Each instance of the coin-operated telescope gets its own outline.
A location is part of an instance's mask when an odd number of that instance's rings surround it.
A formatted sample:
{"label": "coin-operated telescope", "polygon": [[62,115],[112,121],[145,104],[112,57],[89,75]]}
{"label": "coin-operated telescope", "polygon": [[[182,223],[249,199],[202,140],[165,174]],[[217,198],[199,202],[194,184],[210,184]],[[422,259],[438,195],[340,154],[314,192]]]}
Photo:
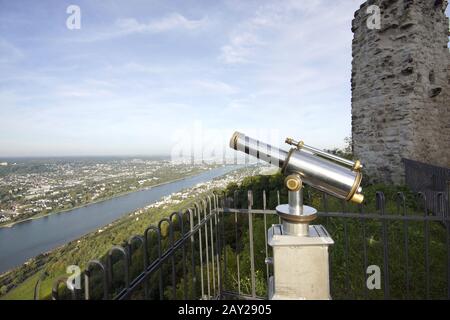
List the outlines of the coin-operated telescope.
{"label": "coin-operated telescope", "polygon": [[[281,299],[302,298],[329,299],[329,284],[327,279],[328,271],[328,245],[334,243],[323,226],[308,226],[317,217],[317,210],[311,207],[303,205],[303,196],[302,189],[303,183],[336,197],[359,204],[363,202],[364,198],[360,185],[362,178],[360,161],[351,161],[323,151],[307,145],[302,141],[296,141],[288,137],[285,142],[294,147],[287,151],[277,148],[265,143],[251,138],[239,132],[235,132],[230,141],[230,147],[279,167],[285,176],[285,185],[288,190],[288,204],[281,204],[276,207],[277,214],[281,217],[282,225],[274,226],[269,230],[269,243],[274,249],[274,268],[275,280],[273,296]],[[297,285],[293,285],[297,276],[289,273],[307,274],[311,275],[311,267],[316,271],[315,276],[309,276],[309,281],[303,277]],[[299,266],[289,271],[289,269],[300,262]],[[317,289],[311,291],[312,286]],[[314,265],[309,265],[308,260]],[[285,267],[287,272],[282,271]]]}

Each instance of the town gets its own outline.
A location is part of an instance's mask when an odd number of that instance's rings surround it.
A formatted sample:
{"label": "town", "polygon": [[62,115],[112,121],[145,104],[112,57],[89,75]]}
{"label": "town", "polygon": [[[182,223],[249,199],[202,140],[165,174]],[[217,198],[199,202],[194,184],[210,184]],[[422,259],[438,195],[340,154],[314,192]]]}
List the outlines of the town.
{"label": "town", "polygon": [[166,159],[126,158],[75,159],[67,158],[65,159],[30,159],[14,162],[2,162],[0,169],[0,225],[42,216],[71,209],[91,203],[107,199],[118,195],[146,188],[159,184],[183,178],[214,168],[215,164],[190,164],[174,163]]}
{"label": "town", "polygon": [[[177,205],[188,199],[200,199],[215,191],[219,191],[223,190],[232,183],[238,184],[246,177],[254,176],[260,174],[272,173],[273,167],[258,164],[237,169],[229,173],[206,182],[199,183],[192,187],[184,189],[178,192],[165,196],[158,201],[148,205],[133,212],[128,214],[128,217],[136,216],[135,220],[139,222],[139,216],[143,214],[149,214],[152,209],[166,210],[176,206]],[[114,221],[97,230],[97,233],[101,233],[115,225],[116,221]]]}

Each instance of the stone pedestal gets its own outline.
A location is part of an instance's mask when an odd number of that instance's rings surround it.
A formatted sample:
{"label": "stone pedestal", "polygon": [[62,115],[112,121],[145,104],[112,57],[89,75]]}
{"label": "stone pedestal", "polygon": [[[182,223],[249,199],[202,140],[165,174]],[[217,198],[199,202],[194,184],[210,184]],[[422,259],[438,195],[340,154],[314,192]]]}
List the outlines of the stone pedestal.
{"label": "stone pedestal", "polygon": [[270,278],[269,289],[269,299],[274,300],[290,300],[307,299],[318,300],[331,299],[330,295],[329,274],[329,266],[328,247],[334,243],[324,227],[320,225],[315,225],[309,226],[309,236],[298,236],[286,234],[283,230],[282,225],[273,225],[268,232],[268,243],[273,249],[273,260],[274,276]]}

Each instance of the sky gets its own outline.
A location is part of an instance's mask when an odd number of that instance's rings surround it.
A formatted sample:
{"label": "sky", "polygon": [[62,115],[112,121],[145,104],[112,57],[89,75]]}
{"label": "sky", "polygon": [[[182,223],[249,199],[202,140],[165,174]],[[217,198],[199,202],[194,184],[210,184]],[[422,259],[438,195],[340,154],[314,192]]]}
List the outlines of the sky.
{"label": "sky", "polygon": [[[343,147],[345,138],[351,135],[351,19],[363,0],[266,1],[262,0],[180,1],[130,0],[126,1],[98,0],[72,0],[14,1],[0,0],[0,156],[127,155],[156,155],[169,154],[176,148],[195,140],[193,131],[205,142],[227,140],[235,130],[255,134],[255,138],[270,137],[282,144],[281,137],[290,136],[302,139],[308,144],[323,148]],[[67,29],[67,6],[74,4],[81,9],[80,29]]]}

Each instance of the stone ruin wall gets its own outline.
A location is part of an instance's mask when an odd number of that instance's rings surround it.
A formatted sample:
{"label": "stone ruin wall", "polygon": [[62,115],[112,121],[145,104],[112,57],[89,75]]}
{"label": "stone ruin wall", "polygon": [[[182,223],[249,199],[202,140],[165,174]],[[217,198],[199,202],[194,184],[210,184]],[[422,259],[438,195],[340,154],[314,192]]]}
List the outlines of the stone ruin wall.
{"label": "stone ruin wall", "polygon": [[[406,158],[444,167],[450,167],[450,53],[448,47],[449,21],[445,14],[448,1],[440,0],[368,0],[356,13],[351,27],[354,33],[353,46],[352,79],[352,135],[354,152],[357,158],[361,160],[365,167],[365,171],[372,182],[379,182],[400,184],[404,182],[404,168],[401,159]],[[381,29],[368,29],[367,24],[367,8],[371,5],[378,5],[381,9]]]}

